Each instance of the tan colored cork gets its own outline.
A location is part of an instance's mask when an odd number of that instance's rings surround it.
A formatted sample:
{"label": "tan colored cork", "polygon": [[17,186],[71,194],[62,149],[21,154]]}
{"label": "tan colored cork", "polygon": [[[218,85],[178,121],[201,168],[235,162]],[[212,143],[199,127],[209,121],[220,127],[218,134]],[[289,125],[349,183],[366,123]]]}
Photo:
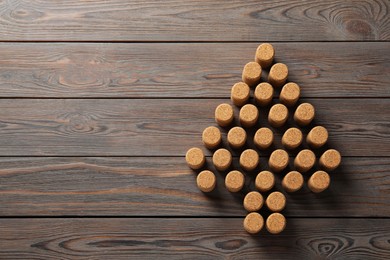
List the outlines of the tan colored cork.
{"label": "tan colored cork", "polygon": [[275,178],[272,172],[268,171],[261,171],[256,177],[255,181],[255,185],[257,189],[261,192],[266,192],[272,189],[275,183]]}
{"label": "tan colored cork", "polygon": [[329,187],[330,183],[330,178],[329,174],[324,171],[317,171],[309,178],[308,182],[308,186],[311,191],[315,193],[319,193],[325,190]]}
{"label": "tan colored cork", "polygon": [[242,81],[246,83],[249,87],[255,86],[259,83],[261,75],[262,69],[260,65],[256,62],[248,62],[244,67],[242,74]]}
{"label": "tan colored cork", "polygon": [[266,204],[269,209],[274,212],[278,212],[283,210],[285,208],[286,202],[286,198],[283,193],[276,191],[268,195],[267,199],[266,200]]}
{"label": "tan colored cork", "polygon": [[281,63],[275,63],[271,68],[268,77],[268,82],[274,87],[280,87],[284,85],[287,79],[288,75],[288,68],[285,64]]}
{"label": "tan colored cork", "polygon": [[274,127],[279,127],[283,125],[284,125],[288,118],[288,110],[286,106],[282,104],[276,104],[272,106],[269,112],[268,119],[269,123]]}
{"label": "tan colored cork", "polygon": [[235,170],[231,171],[226,175],[225,181],[225,185],[228,191],[229,190],[231,192],[236,192],[240,191],[243,187],[245,182],[245,178],[243,174],[239,171]]}
{"label": "tan colored cork", "polygon": [[292,82],[288,82],[290,83],[285,84],[282,89],[280,93],[280,97],[279,98],[281,102],[287,106],[294,106],[298,100],[300,96],[300,88],[298,84]]}
{"label": "tan colored cork", "polygon": [[295,192],[302,188],[304,181],[302,174],[297,171],[291,171],[285,175],[282,181],[282,185],[284,189],[288,192]]}
{"label": "tan colored cork", "polygon": [[294,160],[294,167],[299,171],[303,173],[304,173],[310,170],[314,165],[316,160],[316,156],[315,155],[312,151],[308,149],[304,149],[299,152]]}
{"label": "tan colored cork", "polygon": [[286,225],[286,219],[282,214],[278,213],[273,213],[267,218],[266,223],[266,228],[270,234],[278,234],[282,232],[285,229]]}
{"label": "tan colored cork", "polygon": [[267,68],[272,64],[274,57],[275,53],[274,49],[272,45],[268,43],[264,43],[259,45],[256,51],[255,57],[255,61],[260,64],[262,68]]}
{"label": "tan colored cork", "polygon": [[199,189],[203,192],[210,192],[215,189],[216,183],[216,178],[214,173],[208,170],[203,170],[205,171],[200,172],[197,177],[197,185]]}
{"label": "tan colored cork", "polygon": [[333,149],[329,149],[322,154],[319,160],[319,165],[324,169],[327,171],[332,171],[334,170],[340,165],[341,161],[341,156],[339,152],[337,150]]}
{"label": "tan colored cork", "polygon": [[269,159],[269,165],[270,169],[276,172],[279,172],[283,170],[287,167],[289,160],[289,156],[287,152],[281,149],[276,149],[278,150],[273,151],[270,156]]}
{"label": "tan colored cork", "polygon": [[246,104],[240,109],[239,116],[240,122],[243,127],[247,127],[248,128],[254,126],[257,122],[259,116],[259,112],[257,108],[257,107],[252,104]]}
{"label": "tan colored cork", "polygon": [[233,148],[237,149],[243,147],[245,144],[247,139],[247,135],[245,130],[243,128],[239,127],[234,127],[230,129],[227,136],[227,140],[230,146]]}
{"label": "tan colored cork", "polygon": [[249,192],[244,198],[243,204],[245,209],[249,212],[252,212],[260,210],[263,205],[264,202],[263,197],[260,193],[256,191],[251,191],[253,192]]}
{"label": "tan colored cork", "polygon": [[241,167],[245,170],[250,171],[254,170],[257,166],[259,162],[259,156],[257,152],[255,150],[251,149],[246,149],[241,153],[239,161]]}
{"label": "tan colored cork", "polygon": [[234,105],[235,104],[237,106],[242,106],[246,104],[249,98],[250,94],[250,90],[249,86],[245,83],[244,82],[240,82],[235,84],[234,84],[231,90],[231,99]]}
{"label": "tan colored cork", "polygon": [[272,85],[266,82],[261,82],[263,83],[258,84],[254,92],[254,98],[257,104],[261,106],[266,106],[270,104],[272,100],[274,92]]}
{"label": "tan colored cork", "polygon": [[256,234],[260,232],[264,225],[264,220],[262,216],[259,213],[255,212],[250,212],[245,218],[243,224],[245,230],[250,234]]}
{"label": "tan colored cork", "polygon": [[287,129],[286,132],[285,132],[282,137],[282,145],[288,149],[294,149],[301,145],[303,138],[302,131],[297,128],[294,127]]}
{"label": "tan colored cork", "polygon": [[305,126],[311,123],[315,116],[315,108],[309,103],[301,103],[296,109],[294,115],[294,119],[297,124],[303,126]]}
{"label": "tan colored cork", "polygon": [[211,149],[213,149],[217,147],[221,144],[222,138],[220,130],[216,127],[212,126],[205,128],[202,134],[202,140],[206,148]]}
{"label": "tan colored cork", "polygon": [[317,127],[312,128],[310,132],[309,132],[307,136],[306,141],[310,146],[314,148],[318,148],[322,146],[327,142],[328,138],[328,132],[325,127],[319,126],[315,126]]}
{"label": "tan colored cork", "polygon": [[272,130],[271,130],[268,128],[264,127],[257,130],[254,136],[254,142],[256,146],[260,149],[266,149],[271,146],[272,142],[273,144],[274,136]]}
{"label": "tan colored cork", "polygon": [[214,152],[212,159],[214,165],[216,169],[220,171],[224,171],[228,169],[230,166],[232,162],[232,156],[230,152],[227,149],[221,148]]}
{"label": "tan colored cork", "polygon": [[189,167],[192,169],[196,170],[202,168],[204,165],[206,160],[204,155],[203,151],[199,148],[194,147],[189,149],[186,154],[186,161]]}
{"label": "tan colored cork", "polygon": [[218,105],[215,111],[215,120],[220,126],[225,127],[231,124],[234,118],[234,114],[232,106],[228,104],[225,103],[223,104]]}

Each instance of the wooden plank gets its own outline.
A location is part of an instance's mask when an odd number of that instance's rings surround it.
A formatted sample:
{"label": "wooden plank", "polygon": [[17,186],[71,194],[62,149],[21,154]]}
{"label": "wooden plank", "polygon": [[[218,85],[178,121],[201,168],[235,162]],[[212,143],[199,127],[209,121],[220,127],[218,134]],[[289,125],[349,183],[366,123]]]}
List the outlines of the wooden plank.
{"label": "wooden plank", "polygon": [[[243,66],[252,59],[258,43],[198,43],[188,44],[174,43],[136,44],[86,44],[74,43],[70,44],[36,43],[1,43],[0,48],[0,97],[141,97],[198,97],[214,97],[229,98],[231,85],[241,80],[241,73]],[[277,61],[284,62],[289,66],[290,74],[289,80],[301,84],[303,97],[390,97],[390,59],[388,53],[390,43],[371,42],[367,43],[274,43]],[[263,73],[265,81],[267,74]]]}

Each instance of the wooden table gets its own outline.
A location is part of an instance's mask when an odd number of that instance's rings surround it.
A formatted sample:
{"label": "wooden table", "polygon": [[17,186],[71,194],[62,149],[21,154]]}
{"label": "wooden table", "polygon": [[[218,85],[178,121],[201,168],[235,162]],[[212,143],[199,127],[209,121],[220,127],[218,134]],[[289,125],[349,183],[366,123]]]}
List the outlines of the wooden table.
{"label": "wooden table", "polygon": [[[316,1],[132,1],[116,0],[108,1],[11,0],[0,3],[0,258],[5,259],[222,259],[226,258],[243,259],[310,259],[323,257],[365,259],[390,258],[390,4],[387,0],[357,1],[348,0]],[[289,79],[302,86],[302,101],[312,102],[317,110],[316,123],[326,126],[330,133],[330,144],[343,154],[343,165],[332,174],[332,184],[329,190],[318,195],[311,194],[306,187],[296,194],[287,195],[287,229],[280,235],[271,235],[264,231],[257,236],[249,236],[242,228],[243,217],[242,196],[228,193],[223,186],[223,175],[218,175],[218,193],[206,197],[196,188],[195,180],[196,174],[185,165],[184,154],[189,147],[201,145],[201,132],[206,126],[215,125],[213,117],[215,107],[222,102],[229,102],[231,85],[240,80],[243,65],[253,59],[256,47],[263,42],[272,42],[276,50],[276,60],[288,64],[290,71]]]}

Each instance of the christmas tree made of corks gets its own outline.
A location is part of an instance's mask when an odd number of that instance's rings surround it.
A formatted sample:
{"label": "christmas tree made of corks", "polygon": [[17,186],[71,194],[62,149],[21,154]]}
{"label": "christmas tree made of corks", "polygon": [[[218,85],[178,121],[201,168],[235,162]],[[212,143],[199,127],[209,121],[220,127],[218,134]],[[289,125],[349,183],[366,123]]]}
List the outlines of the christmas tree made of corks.
{"label": "christmas tree made of corks", "polygon": [[[336,149],[321,149],[328,141],[328,132],[325,127],[314,124],[315,112],[314,106],[307,102],[298,104],[300,93],[300,87],[297,83],[291,82],[286,83],[288,76],[288,67],[282,63],[274,63],[275,49],[270,43],[263,43],[256,49],[255,60],[245,64],[242,73],[242,82],[235,83],[231,89],[231,100],[233,106],[227,103],[219,104],[215,110],[215,121],[220,127],[210,126],[203,130],[202,139],[205,147],[213,152],[212,160],[215,170],[225,175],[225,188],[231,192],[242,192],[244,186],[250,175],[256,175],[254,182],[255,190],[247,192],[243,200],[243,206],[248,213],[243,222],[244,229],[251,234],[256,234],[260,232],[264,225],[270,234],[278,234],[286,228],[286,219],[281,212],[286,207],[286,199],[285,192],[294,193],[302,188],[305,181],[302,174],[309,176],[306,186],[314,193],[319,193],[327,189],[330,184],[330,177],[328,173],[338,167],[341,161],[341,154]],[[196,179],[198,188],[205,193],[211,192],[215,189],[217,180],[215,172],[205,168],[206,160],[203,150],[194,146],[186,152],[186,161],[189,167],[199,172]],[[240,155],[238,169],[232,169],[232,155],[231,150]],[[275,191],[275,175],[279,175],[284,192]],[[275,147],[274,132],[281,132],[281,148]],[[268,165],[259,165],[260,158],[259,153],[263,155],[268,154]],[[220,128],[227,131],[227,147],[223,148],[222,136]],[[262,69],[269,69],[267,82],[261,82]],[[266,206],[271,213],[265,221],[260,211]],[[259,121],[259,113],[268,113],[268,123]],[[235,120],[235,110],[233,105],[239,109],[238,120]],[[288,151],[294,155],[293,163],[289,164],[290,158]],[[274,101],[274,92],[279,92],[279,98]],[[307,129],[305,137],[300,128]],[[252,149],[247,143],[253,143]],[[254,91],[251,98],[251,87]],[[320,152],[318,161],[316,156]]]}

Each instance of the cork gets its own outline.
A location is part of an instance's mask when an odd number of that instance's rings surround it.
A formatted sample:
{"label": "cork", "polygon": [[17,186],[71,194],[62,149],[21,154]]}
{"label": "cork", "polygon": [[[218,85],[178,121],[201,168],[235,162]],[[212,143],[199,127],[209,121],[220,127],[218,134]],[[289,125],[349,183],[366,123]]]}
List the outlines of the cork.
{"label": "cork", "polygon": [[257,130],[254,136],[254,142],[256,146],[260,149],[266,149],[269,147],[270,147],[274,140],[274,137],[273,132],[268,128],[264,127]]}
{"label": "cork", "polygon": [[281,63],[275,63],[271,68],[268,77],[268,82],[274,87],[280,87],[284,85],[287,79],[288,75],[288,68],[285,64]]}
{"label": "cork", "polygon": [[285,148],[290,149],[294,149],[301,145],[303,138],[302,131],[297,128],[293,127],[286,130],[282,137],[282,143]]}
{"label": "cork", "polygon": [[250,212],[245,218],[243,224],[245,230],[250,234],[256,234],[260,232],[264,225],[264,220],[262,216],[259,213],[255,212]]}
{"label": "cork", "polygon": [[299,171],[303,173],[307,172],[308,171],[314,166],[316,159],[315,155],[312,151],[308,149],[304,149],[299,152],[294,160],[294,167]]}
{"label": "cork", "polygon": [[281,149],[276,149],[278,150],[273,151],[269,158],[269,165],[270,169],[276,172],[279,172],[283,170],[287,167],[289,160],[289,156],[287,152]]}
{"label": "cork", "polygon": [[244,82],[241,82],[234,84],[231,90],[231,99],[234,105],[242,107],[248,101],[250,94],[250,90],[249,86],[245,83]]}
{"label": "cork", "polygon": [[272,64],[274,57],[275,53],[274,49],[272,45],[268,43],[264,43],[259,45],[256,51],[255,57],[255,61],[260,64],[261,67],[263,68],[267,68]]}
{"label": "cork", "polygon": [[261,106],[266,106],[270,104],[272,100],[274,92],[272,85],[266,82],[261,82],[263,83],[258,84],[254,92],[254,98],[257,104]]}
{"label": "cork", "polygon": [[282,91],[281,89],[279,100],[280,98],[281,103],[285,104],[285,105],[290,107],[295,105],[298,100],[300,96],[300,88],[298,84],[291,82],[289,82],[283,86]]}
{"label": "cork", "polygon": [[256,62],[248,62],[244,67],[242,74],[242,81],[246,83],[247,85],[251,87],[256,85],[259,83],[261,75],[262,69],[260,65]]}
{"label": "cork", "polygon": [[221,144],[222,138],[220,130],[216,127],[212,126],[205,128],[202,134],[202,140],[206,148],[211,149],[213,149],[217,147]]}
{"label": "cork", "polygon": [[245,130],[243,128],[239,127],[234,127],[230,129],[227,136],[227,140],[230,146],[233,148],[237,149],[243,147],[245,144],[247,139],[247,135]]}
{"label": "cork", "polygon": [[235,170],[231,171],[226,175],[225,181],[225,185],[228,191],[229,190],[231,192],[236,192],[240,191],[243,187],[245,182],[245,178],[243,174],[239,171]]}
{"label": "cork", "polygon": [[301,103],[296,109],[294,115],[294,119],[297,124],[303,126],[305,126],[311,123],[315,116],[315,108],[309,103]]}
{"label": "cork", "polygon": [[215,120],[220,126],[225,127],[231,124],[234,118],[234,114],[232,106],[228,104],[225,103],[223,104],[218,105],[215,111]]}
{"label": "cork", "polygon": [[257,107],[252,104],[246,104],[240,109],[239,116],[240,122],[243,127],[247,127],[248,128],[254,126],[257,122],[259,116],[259,112],[257,108]]}
{"label": "cork", "polygon": [[257,189],[261,192],[266,192],[272,189],[275,183],[275,179],[273,173],[269,171],[261,171],[256,177],[255,181],[255,185]]}
{"label": "cork", "polygon": [[203,192],[210,192],[215,189],[216,183],[216,178],[214,173],[208,170],[203,170],[205,171],[200,172],[197,177],[197,185],[199,189]]}
{"label": "cork", "polygon": [[257,152],[255,150],[251,149],[247,149],[241,153],[239,161],[241,167],[245,170],[250,171],[254,170],[257,166],[259,162],[259,156]]}
{"label": "cork", "polygon": [[286,106],[282,104],[276,104],[272,106],[269,112],[268,119],[269,123],[274,127],[279,127],[283,125],[287,121],[288,117],[288,110]]}
{"label": "cork", "polygon": [[297,171],[291,171],[285,175],[282,181],[282,185],[284,189],[288,192],[295,192],[302,188],[304,181],[302,174]]}
{"label": "cork", "polygon": [[266,204],[269,209],[274,212],[278,212],[283,210],[284,209],[286,204],[286,199],[282,192],[275,191],[268,195],[267,199],[266,200]]}
{"label": "cork", "polygon": [[214,152],[212,159],[214,165],[217,170],[222,171],[223,171],[227,170],[230,166],[232,162],[232,157],[231,153],[227,150],[223,148],[221,148]]}
{"label": "cork", "polygon": [[317,171],[309,178],[308,182],[308,186],[311,191],[315,193],[319,193],[325,190],[329,187],[330,183],[330,176],[324,171]]}
{"label": "cork", "polygon": [[285,229],[286,225],[286,219],[282,214],[278,213],[273,213],[267,218],[266,223],[266,228],[270,234],[278,234],[282,232]]}
{"label": "cork", "polygon": [[263,205],[264,202],[263,197],[260,193],[256,191],[251,191],[253,192],[250,192],[245,196],[243,204],[245,209],[249,212],[252,212],[260,210]]}
{"label": "cork", "polygon": [[309,132],[307,136],[306,141],[310,146],[314,148],[318,148],[322,146],[327,142],[328,138],[328,132],[325,127],[319,126],[315,126],[317,127],[312,128],[310,132]]}
{"label": "cork", "polygon": [[319,165],[324,169],[327,171],[332,171],[334,170],[340,165],[341,161],[341,156],[339,152],[337,150],[333,149],[329,149],[322,154],[319,160]]}
{"label": "cork", "polygon": [[195,148],[190,148],[187,152],[185,158],[186,156],[186,161],[189,167],[192,169],[196,170],[202,168],[204,165],[206,160],[203,151],[199,148],[193,147]]}

